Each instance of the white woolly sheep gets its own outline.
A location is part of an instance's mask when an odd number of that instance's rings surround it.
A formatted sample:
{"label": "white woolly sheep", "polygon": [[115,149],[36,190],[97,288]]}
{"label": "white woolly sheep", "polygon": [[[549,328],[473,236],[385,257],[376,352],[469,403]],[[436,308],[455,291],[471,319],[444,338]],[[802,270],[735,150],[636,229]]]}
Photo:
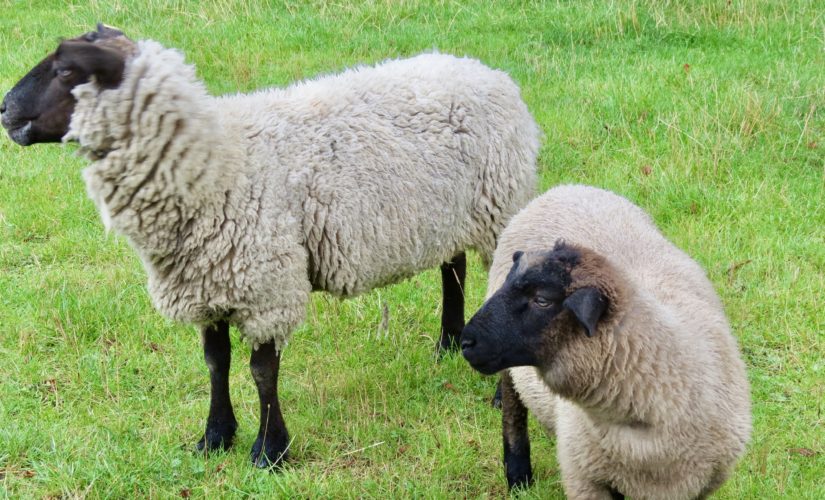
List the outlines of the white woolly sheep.
{"label": "white woolly sheep", "polygon": [[604,190],[582,186],[562,186],[549,190],[517,214],[502,233],[490,272],[487,301],[466,325],[460,340],[464,356],[477,370],[488,374],[502,370],[504,462],[509,487],[524,485],[532,480],[525,404],[557,439],[558,459],[565,491],[569,498],[693,499],[706,497],[723,483],[744,451],[751,430],[749,389],[744,366],[717,295],[699,265],[662,236],[646,213],[624,198]]}
{"label": "white woolly sheep", "polygon": [[66,42],[26,75],[4,98],[1,121],[18,144],[75,140],[94,162],[83,172],[89,193],[107,226],[126,237],[145,263],[153,305],[171,319],[200,325],[211,382],[211,406],[200,450],[231,446],[237,425],[229,397],[230,323],[254,346],[250,362],[260,399],[260,431],[251,453],[254,464],[265,468],[286,458],[288,439],[277,396],[280,353],[294,328],[302,321],[311,290],[323,290],[345,298],[401,280],[422,270],[441,265],[444,295],[440,347],[455,345],[463,327],[464,251],[473,248],[489,263],[499,232],[533,194],[539,131],[511,78],[472,59],[430,53],[249,94],[211,97],[181,53],[150,41],[132,42],[119,31],[99,26],[98,30]]}

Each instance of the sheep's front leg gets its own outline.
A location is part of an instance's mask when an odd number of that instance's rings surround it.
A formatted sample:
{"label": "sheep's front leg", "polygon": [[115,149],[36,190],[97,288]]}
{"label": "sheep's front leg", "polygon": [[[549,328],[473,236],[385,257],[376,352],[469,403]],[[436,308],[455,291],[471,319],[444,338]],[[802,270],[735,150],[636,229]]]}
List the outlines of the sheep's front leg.
{"label": "sheep's front leg", "polygon": [[446,262],[441,265],[442,289],[442,300],[441,333],[438,349],[440,353],[457,350],[461,333],[464,326],[464,287],[466,272],[466,257],[463,252],[456,255],[450,262]]}
{"label": "sheep's front leg", "polygon": [[280,359],[280,354],[275,348],[274,343],[266,343],[259,346],[257,350],[253,350],[250,361],[251,371],[258,390],[260,405],[260,425],[258,435],[251,452],[251,459],[256,467],[269,468],[280,464],[287,459],[288,439],[288,433],[280,409],[277,391],[277,387]]}
{"label": "sheep's front leg", "polygon": [[625,496],[617,490],[610,488],[609,490],[612,500],[624,500]]}
{"label": "sheep's front leg", "polygon": [[507,482],[510,489],[529,486],[532,481],[532,473],[530,457],[530,447],[527,418],[527,410],[516,392],[511,378],[508,371],[504,369],[501,373],[500,386],[501,390],[502,412],[502,429],[504,454],[503,458]]}
{"label": "sheep's front leg", "polygon": [[229,393],[229,373],[231,357],[231,346],[229,334],[229,326],[227,322],[222,321],[202,329],[201,333],[205,360],[210,373],[211,395],[210,406],[205,433],[197,444],[197,449],[201,451],[228,449],[232,444],[237,427],[237,422],[234,415]]}

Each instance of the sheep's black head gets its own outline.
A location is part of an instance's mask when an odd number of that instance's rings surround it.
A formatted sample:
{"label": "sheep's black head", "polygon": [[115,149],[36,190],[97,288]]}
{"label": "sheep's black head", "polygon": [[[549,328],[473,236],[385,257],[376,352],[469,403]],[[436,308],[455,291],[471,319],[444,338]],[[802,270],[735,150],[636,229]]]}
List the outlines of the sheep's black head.
{"label": "sheep's black head", "polygon": [[486,374],[517,366],[547,366],[564,344],[570,341],[585,341],[596,333],[597,325],[608,305],[608,298],[598,286],[589,286],[586,280],[579,280],[582,268],[587,268],[589,259],[583,259],[584,249],[558,242],[552,250],[540,252],[516,252],[513,256],[514,263],[503,285],[470,320],[462,332],[461,343],[463,355],[476,370]]}
{"label": "sheep's black head", "polygon": [[98,24],[97,29],[74,39],[63,41],[54,53],[50,54],[29,72],[8,92],[0,106],[0,121],[14,142],[25,146],[37,143],[59,142],[68,130],[76,100],[71,92],[74,87],[94,79],[101,88],[115,88],[121,83],[128,49],[133,44],[121,31]]}

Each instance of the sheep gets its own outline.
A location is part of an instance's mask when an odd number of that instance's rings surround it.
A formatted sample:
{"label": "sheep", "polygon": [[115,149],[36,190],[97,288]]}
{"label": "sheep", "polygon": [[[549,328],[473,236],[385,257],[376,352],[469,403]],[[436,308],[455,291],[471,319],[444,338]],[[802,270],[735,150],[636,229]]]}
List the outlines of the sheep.
{"label": "sheep", "polygon": [[476,60],[432,53],[360,67],[279,88],[219,97],[210,96],[180,52],[150,40],[134,42],[117,29],[99,25],[96,31],[63,42],[10,91],[2,103],[2,122],[12,139],[21,145],[75,140],[92,162],[82,176],[106,227],[124,235],[140,257],[148,275],[148,290],[154,307],[173,320],[200,327],[212,394],[205,433],[196,446],[200,450],[228,449],[238,428],[229,396],[230,324],[253,346],[250,363],[260,402],[260,430],[250,453],[253,464],[265,468],[280,465],[287,457],[288,435],[276,393],[281,354],[295,327],[304,320],[311,291],[325,291],[344,299],[403,279],[440,264],[443,290],[441,348],[455,346],[464,324],[463,301],[466,250],[474,249],[488,266],[499,234],[509,219],[533,197],[540,133],[515,84],[505,73],[486,67]]}
{"label": "sheep", "polygon": [[501,236],[490,271],[487,300],[467,324],[461,336],[462,354],[475,369],[487,375],[501,371],[505,476],[511,488],[525,486],[532,480],[527,422],[527,407],[557,440],[557,453],[565,493],[571,498],[705,499],[724,482],[748,443],[751,428],[749,386],[735,338],[731,335],[721,302],[700,266],[663,236],[646,213],[623,197],[594,187],[567,185],[553,188],[531,202],[511,220]]}

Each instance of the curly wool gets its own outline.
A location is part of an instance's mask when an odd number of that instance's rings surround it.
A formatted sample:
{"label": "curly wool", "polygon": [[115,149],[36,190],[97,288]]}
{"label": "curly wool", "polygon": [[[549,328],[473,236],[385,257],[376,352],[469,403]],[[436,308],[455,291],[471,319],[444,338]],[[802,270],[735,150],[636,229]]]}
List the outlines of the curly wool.
{"label": "curly wool", "polygon": [[588,498],[594,495],[593,485],[611,485],[632,498],[647,499],[697,498],[710,493],[723,482],[745,449],[751,430],[749,388],[746,373],[720,301],[701,266],[663,237],[646,213],[622,197],[600,189],[583,186],[559,186],[538,197],[513,218],[501,238],[490,273],[488,297],[501,286],[511,266],[513,252],[552,249],[557,239],[589,250],[580,272],[573,276],[573,287],[595,286],[604,290],[600,276],[607,276],[611,306],[596,336],[560,354],[553,367],[545,373],[531,366],[508,370],[521,400],[557,439],[558,458],[567,497]]}
{"label": "curly wool", "polygon": [[211,97],[179,52],[142,40],[127,64],[121,86],[103,92],[93,82],[74,88],[77,103],[66,140],[77,140],[94,163],[84,171],[89,196],[94,200],[106,225],[127,237],[147,268],[150,295],[156,308],[172,319],[201,325],[226,317],[255,345],[273,340],[278,350],[285,345],[293,328],[303,320],[310,291],[317,288],[346,298],[437,266],[465,249],[476,249],[488,263],[503,225],[533,196],[539,131],[511,78],[474,60],[433,53],[356,69],[291,85],[247,94]]}

